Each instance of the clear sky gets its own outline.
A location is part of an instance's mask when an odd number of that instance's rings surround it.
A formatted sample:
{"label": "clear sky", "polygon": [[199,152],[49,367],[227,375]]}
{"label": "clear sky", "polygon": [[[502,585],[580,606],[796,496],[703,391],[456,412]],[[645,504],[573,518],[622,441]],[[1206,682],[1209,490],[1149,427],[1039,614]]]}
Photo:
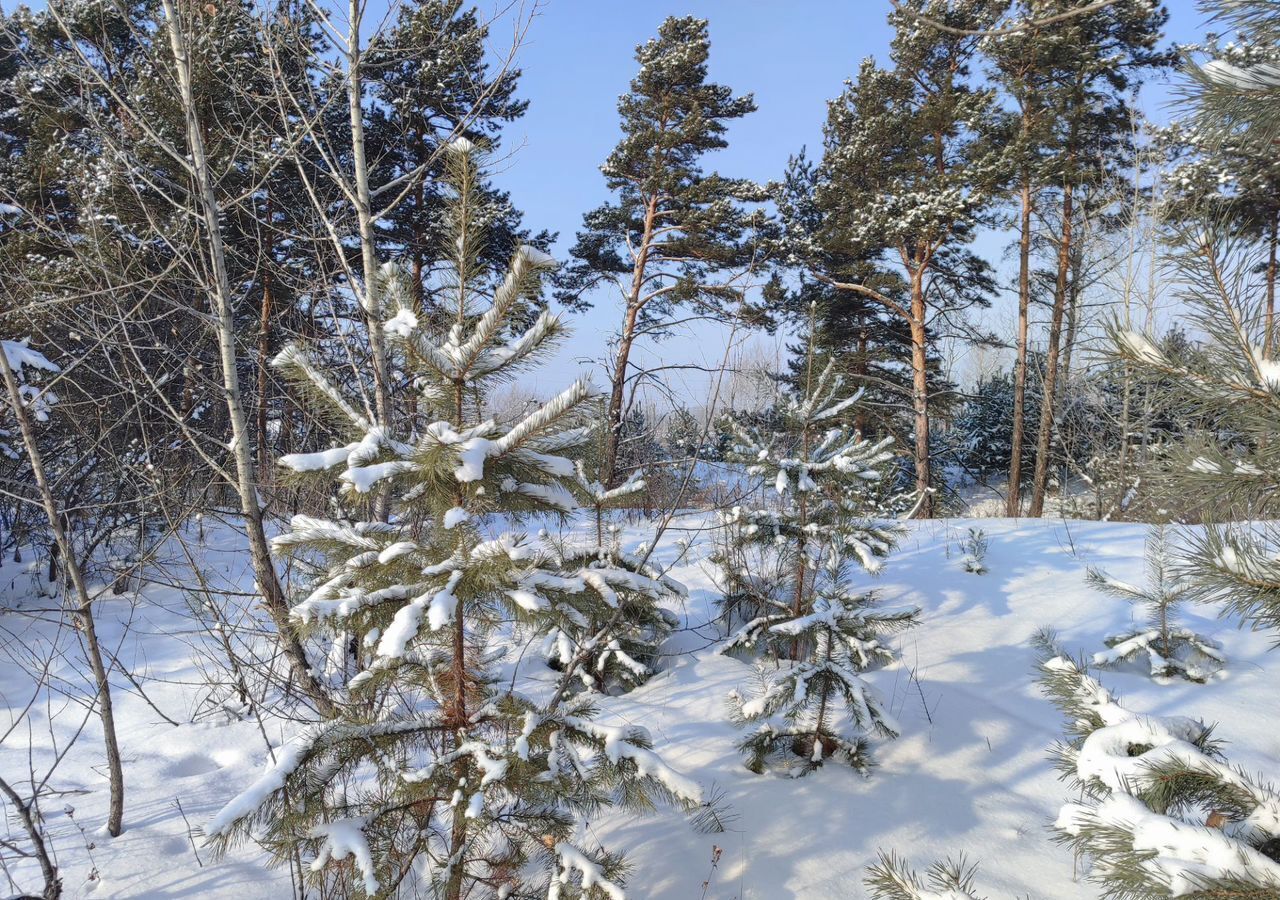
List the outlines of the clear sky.
{"label": "clear sky", "polygon": [[[524,72],[519,93],[531,101],[527,115],[508,130],[505,147],[516,152],[498,176],[532,228],[560,231],[557,254],[565,257],[583,213],[608,198],[598,168],[619,138],[616,102],[635,73],[634,46],[653,36],[665,16],[689,14],[709,19],[711,39],[710,77],[740,93],[753,92],[759,111],[733,124],[728,135],[731,147],[709,157],[706,165],[730,175],[766,180],[779,177],[789,156],[807,144],[813,153],[819,149],[826,101],[837,95],[865,56],[886,57],[892,30],[887,26],[888,0],[663,0],[641,4],[611,0],[545,0],[531,26],[518,63]],[[591,313],[571,318],[578,346],[568,348],[547,374],[558,378],[569,374],[579,356],[603,357],[602,339],[617,327],[619,302],[605,293]],[[702,329],[646,349],[645,358],[717,364],[724,349],[724,334]],[[1169,37],[1180,42],[1195,40],[1203,32],[1203,17],[1193,0],[1165,0],[1171,14]],[[1145,94],[1144,103],[1151,118],[1162,120],[1167,88],[1156,85]],[[982,252],[994,261],[1000,255],[1004,239],[994,234],[983,241]],[[1009,297],[997,299],[990,326],[999,329]],[[705,379],[687,377],[687,390],[705,393]],[[509,29],[494,27],[495,47],[509,38]]]}

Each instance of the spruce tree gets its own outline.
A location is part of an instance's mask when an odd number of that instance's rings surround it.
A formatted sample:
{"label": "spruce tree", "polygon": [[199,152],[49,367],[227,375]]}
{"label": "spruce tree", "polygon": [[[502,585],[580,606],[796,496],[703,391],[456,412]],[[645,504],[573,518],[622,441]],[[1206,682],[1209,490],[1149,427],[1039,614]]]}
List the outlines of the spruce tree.
{"label": "spruce tree", "polygon": [[659,28],[658,36],[635,49],[640,70],[618,104],[623,137],[601,168],[614,199],[584,215],[584,225],[570,251],[575,260],[562,274],[556,297],[572,309],[591,306],[590,292],[598,285],[614,285],[622,299],[622,322],[609,372],[610,392],[606,413],[607,430],[600,481],[611,488],[623,477],[618,461],[628,397],[636,382],[631,350],[639,336],[660,334],[677,309],[688,306],[698,314],[724,315],[746,286],[733,281],[761,262],[757,238],[763,214],[743,207],[767,200],[765,190],[750,181],[704,171],[705,156],[727,146],[726,132],[731,123],[756,109],[751,95],[735,96],[729,87],[706,80],[710,45],[707,21],[691,17],[669,17]]}
{"label": "spruce tree", "polygon": [[894,659],[882,637],[916,625],[917,609],[879,609],[874,592],[856,583],[856,570],[877,573],[895,541],[895,529],[880,518],[890,512],[881,502],[892,459],[891,438],[871,443],[841,423],[860,397],[842,395],[843,382],[829,362],[820,372],[811,369],[807,392],[788,395],[779,410],[781,430],[736,425],[730,457],[777,496],[777,504],[734,508],[722,516],[721,547],[713,558],[723,575],[726,620],[743,623],[723,646],[723,652],[754,655],[761,661],[759,689],[748,699],[736,691],[730,698],[731,713],[740,726],[755,726],[740,745],[753,772],[773,765],[803,775],[834,759],[867,774],[871,765],[871,738],[894,738],[899,731],[875,690],[860,674]]}
{"label": "spruce tree", "polygon": [[[992,20],[1001,4],[980,0],[913,0],[896,8],[889,18],[895,28],[888,69],[866,59],[844,93],[829,104],[814,202],[822,218],[810,235],[792,246],[821,279],[877,303],[906,325],[911,339],[911,399],[916,487],[922,496],[919,513],[928,518],[933,512],[931,457],[929,358],[932,332],[942,314],[985,302],[994,287],[987,264],[965,247],[991,213],[992,194],[1002,178],[1004,159],[996,140],[995,92],[974,85],[969,72],[977,49],[974,39],[920,24],[910,12],[923,13],[942,22],[967,25]],[[876,263],[868,273],[862,265],[850,273],[821,271],[823,257]],[[881,288],[884,268],[896,274],[900,290]]]}
{"label": "spruce tree", "polygon": [[[1017,375],[1015,366],[1015,373],[1001,372],[980,379],[958,411],[947,434],[948,451],[967,473],[980,477],[1009,473],[1017,438]],[[1039,380],[1033,376],[1029,384],[1024,386],[1023,397],[1031,401],[1028,408],[1035,409],[1039,398]],[[1034,441],[1036,422],[1024,415],[1024,427],[1020,430]],[[1033,457],[1027,452],[1026,459]]]}
{"label": "spruce tree", "polygon": [[390,512],[385,521],[348,521],[296,516],[275,547],[311,565],[317,577],[292,614],[302,632],[355,642],[364,668],[345,685],[339,716],[305,729],[283,748],[259,780],[226,806],[208,829],[222,846],[257,829],[279,853],[303,849],[316,871],[349,857],[355,862],[329,871],[368,897],[416,891],[446,898],[563,896],[619,898],[626,870],[619,855],[575,842],[576,817],[612,802],[643,809],[660,799],[696,802],[699,787],[661,762],[642,727],[597,725],[590,699],[568,697],[540,707],[495,678],[495,634],[514,620],[545,629],[580,608],[582,593],[594,592],[607,607],[617,587],[643,595],[652,588],[636,571],[593,558],[574,565],[519,529],[531,515],[562,516],[576,509],[574,460],[591,438],[584,413],[593,391],[581,380],[533,411],[499,422],[486,411],[489,391],[543,357],[565,330],[560,319],[544,310],[526,330],[512,330],[512,315],[524,297],[535,296],[552,260],[535,248],[519,247],[490,298],[478,262],[484,222],[472,218],[478,173],[476,150],[465,138],[448,145],[454,315],[442,331],[416,316],[410,279],[398,269],[383,269],[380,294],[397,307],[380,310],[380,323],[432,422],[417,431],[398,435],[373,421],[300,346],[290,345],[276,359],[315,406],[348,433],[348,442],[324,451],[286,456],[282,466],[335,483],[352,508],[370,510],[374,494],[385,491]]}

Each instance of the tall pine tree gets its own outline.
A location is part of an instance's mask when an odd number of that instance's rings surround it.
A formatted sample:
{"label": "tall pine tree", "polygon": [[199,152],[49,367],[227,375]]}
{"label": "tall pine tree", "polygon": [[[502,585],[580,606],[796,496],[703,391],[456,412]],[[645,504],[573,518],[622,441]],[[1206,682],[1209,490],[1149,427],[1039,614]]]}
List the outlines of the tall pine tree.
{"label": "tall pine tree", "polygon": [[[924,13],[943,22],[968,25],[993,19],[999,4],[978,0],[953,3],[940,0],[914,0],[900,5],[889,18],[896,28],[891,50],[892,68],[884,69],[868,58],[842,96],[830,102],[814,202],[822,220],[798,249],[815,273],[834,286],[866,297],[906,324],[911,340],[911,398],[916,486],[922,497],[919,513],[933,515],[929,380],[931,332],[943,313],[986,302],[993,286],[987,264],[966,248],[976,229],[987,220],[1004,162],[995,134],[994,92],[973,86],[970,71],[976,50],[976,39],[921,25],[911,13]],[[823,256],[868,261],[895,272],[903,289],[886,292],[861,270],[846,282],[844,272],[822,272]]]}
{"label": "tall pine tree", "polygon": [[[1064,349],[1063,328],[1073,292],[1077,289],[1072,272],[1078,270],[1077,229],[1083,202],[1092,188],[1132,162],[1134,126],[1133,92],[1147,74],[1171,62],[1170,52],[1157,48],[1168,13],[1163,7],[1143,0],[1121,0],[1088,15],[1076,15],[1052,26],[1051,40],[1044,45],[1043,79],[1040,96],[1052,124],[1050,140],[1054,150],[1046,161],[1046,177],[1055,189],[1057,232],[1048,238],[1056,251],[1051,309],[1029,515],[1043,514],[1052,457],[1050,451],[1058,419],[1059,377]],[[1073,5],[1067,0],[1045,4],[1042,13],[1062,13]]]}
{"label": "tall pine tree", "polygon": [[609,374],[610,392],[606,413],[607,430],[600,479],[608,488],[616,485],[622,474],[618,470],[619,445],[636,371],[630,355],[638,337],[660,334],[677,309],[688,306],[697,314],[721,315],[745,290],[739,277],[761,262],[756,239],[764,214],[743,207],[767,199],[763,189],[750,181],[703,170],[708,153],[726,147],[729,124],[756,109],[751,95],[735,97],[729,87],[706,80],[710,45],[707,21],[689,17],[670,17],[661,24],[657,37],[636,48],[640,70],[618,103],[623,137],[601,168],[614,200],[589,212],[570,252],[575,259],[561,278],[557,297],[573,309],[589,306],[591,291],[600,283],[615,286],[622,299],[622,321]]}

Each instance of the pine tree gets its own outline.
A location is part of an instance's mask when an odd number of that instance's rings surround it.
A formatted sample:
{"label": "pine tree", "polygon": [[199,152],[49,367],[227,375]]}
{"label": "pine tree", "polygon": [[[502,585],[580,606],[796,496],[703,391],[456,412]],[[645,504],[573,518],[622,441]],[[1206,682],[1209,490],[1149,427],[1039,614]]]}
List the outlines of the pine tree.
{"label": "pine tree", "polygon": [[871,737],[894,738],[899,732],[875,691],[859,674],[894,659],[882,637],[916,625],[918,609],[879,609],[874,592],[855,585],[855,569],[877,573],[896,539],[893,527],[873,517],[887,513],[876,499],[889,475],[890,439],[870,443],[840,423],[860,397],[841,397],[843,382],[829,363],[820,373],[812,372],[807,393],[788,396],[781,408],[782,432],[735,425],[736,440],[729,457],[746,465],[748,474],[763,481],[780,499],[775,507],[735,508],[723,516],[722,548],[712,557],[724,577],[724,606],[729,622],[744,622],[723,647],[724,652],[750,654],[777,662],[760,668],[760,688],[750,700],[735,692],[730,699],[731,713],[741,726],[756,726],[740,745],[753,772],[774,764],[805,775],[832,758],[867,773],[871,765]]}
{"label": "pine tree", "polygon": [[488,305],[478,258],[484,224],[472,218],[478,159],[468,140],[448,145],[455,315],[442,333],[416,317],[410,280],[399,269],[383,269],[380,293],[397,307],[380,310],[381,326],[408,372],[423,408],[438,418],[415,433],[398,436],[371,420],[298,345],[287,347],[276,359],[315,405],[344,426],[351,440],[328,450],[284,457],[285,468],[332,481],[353,508],[370,509],[376,493],[386,492],[390,514],[385,521],[345,521],[296,516],[275,547],[314,566],[316,582],[292,612],[299,629],[358,646],[363,669],[346,684],[339,717],[305,729],[283,748],[259,780],[226,806],[208,830],[223,845],[258,828],[281,854],[303,848],[317,870],[352,856],[355,866],[339,867],[367,897],[417,890],[444,898],[542,896],[619,898],[626,870],[618,854],[586,849],[573,841],[577,816],[613,802],[644,809],[660,799],[695,802],[699,787],[660,761],[643,727],[597,725],[590,698],[558,698],[542,708],[495,679],[495,633],[513,619],[543,629],[579,610],[588,591],[609,607],[617,586],[640,595],[658,591],[634,571],[599,560],[570,561],[517,530],[530,515],[564,515],[576,509],[574,460],[590,439],[584,410],[593,393],[581,380],[532,412],[500,423],[485,412],[488,391],[535,363],[565,331],[560,320],[544,310],[525,331],[512,331],[511,315],[524,297],[535,296],[552,260],[536,249],[520,247]]}
{"label": "pine tree", "polygon": [[[973,86],[969,71],[977,48],[974,40],[931,27],[921,27],[911,13],[924,13],[937,20],[964,26],[993,19],[1001,4],[978,0],[913,0],[899,5],[889,17],[896,29],[891,49],[892,68],[884,69],[868,58],[843,94],[829,104],[814,202],[822,217],[816,231],[793,249],[820,276],[838,288],[865,296],[907,325],[911,342],[911,390],[916,488],[922,496],[919,513],[928,518],[933,512],[930,431],[930,329],[938,323],[937,314],[986,303],[994,287],[987,264],[965,247],[991,212],[992,193],[1003,177],[1005,162],[996,140],[994,91]],[[896,271],[902,290],[884,290],[860,267],[851,273],[820,271],[822,256],[875,262],[871,272]]]}
{"label": "pine tree", "polygon": [[1145,626],[1106,638],[1107,651],[1095,653],[1092,658],[1093,665],[1105,667],[1143,655],[1147,657],[1151,678],[1159,680],[1180,677],[1190,681],[1203,683],[1223,666],[1226,661],[1217,642],[1176,623],[1177,610],[1188,598],[1191,585],[1170,569],[1173,562],[1163,528],[1156,528],[1148,537],[1146,544],[1146,565],[1149,586],[1143,588],[1119,581],[1095,568],[1089,568],[1088,582],[1105,593],[1143,608],[1149,620]]}
{"label": "pine tree", "polygon": [[628,394],[635,387],[631,350],[640,334],[659,334],[678,308],[689,305],[699,312],[723,316],[744,290],[733,280],[760,263],[757,234],[763,223],[762,213],[743,208],[768,199],[764,190],[752,182],[703,170],[706,155],[727,146],[727,126],[756,109],[751,95],[735,97],[729,87],[706,81],[710,44],[707,21],[689,17],[670,17],[660,25],[658,36],[635,49],[640,70],[618,102],[623,138],[602,166],[607,186],[616,199],[584,214],[584,225],[570,251],[575,261],[562,275],[556,297],[572,309],[590,306],[589,292],[599,284],[616,284],[623,302],[623,319],[610,371],[610,393],[606,414],[608,428],[600,481],[613,488],[621,477],[617,465]]}
{"label": "pine tree", "polygon": [[967,865],[963,858],[934,863],[929,866],[923,879],[910,867],[908,861],[891,852],[882,852],[877,863],[868,867],[864,882],[871,900],[980,900],[974,889],[976,866]]}
{"label": "pine tree", "polygon": [[[1056,826],[1064,841],[1092,860],[1093,876],[1108,897],[1152,898],[1169,896],[1271,898],[1280,892],[1280,797],[1273,788],[1228,763],[1207,726],[1195,719],[1140,716],[1123,707],[1086,669],[1043,640],[1042,686],[1067,717],[1072,738],[1057,751],[1062,769],[1084,791],[1084,799],[1064,806]],[[1232,224],[1206,220],[1174,235],[1195,325],[1207,338],[1203,354],[1181,354],[1147,336],[1116,325],[1111,329],[1117,358],[1154,383],[1161,383],[1217,429],[1193,436],[1167,457],[1168,476],[1183,495],[1213,498],[1216,514],[1228,519],[1249,519],[1264,510],[1274,493],[1274,437],[1280,418],[1276,364],[1264,353],[1266,312],[1248,278],[1256,269],[1257,252]],[[1178,563],[1190,599],[1217,599],[1259,627],[1280,628],[1280,572],[1275,571],[1274,532],[1209,526]],[[1255,72],[1223,60],[1200,66],[1197,117],[1202,134],[1268,141],[1275,135],[1275,86],[1264,83],[1276,70],[1263,60]],[[1232,23],[1249,25],[1255,34],[1280,35],[1280,17],[1272,3],[1234,2],[1213,4]]]}
{"label": "pine tree", "polygon": [[[861,294],[833,287],[828,281],[809,275],[809,267],[839,281],[866,284],[901,303],[906,295],[906,285],[898,274],[877,265],[872,252],[860,256],[844,247],[819,245],[810,240],[820,227],[824,216],[814,200],[819,171],[803,150],[790,160],[782,181],[773,190],[779,213],[781,256],[787,256],[796,270],[794,287],[778,292],[775,317],[790,323],[802,334],[815,307],[814,345],[836,363],[837,369],[855,387],[863,391],[864,402],[855,407],[854,427],[869,436],[910,435],[913,425],[909,410],[904,410],[903,398],[911,395],[912,340],[908,324],[879,302]],[[804,345],[792,346],[791,384],[803,387],[806,354]],[[938,353],[930,352],[927,362],[931,384],[939,391],[947,386]]]}
{"label": "pine tree", "polygon": [[1059,768],[1083,796],[1064,805],[1054,825],[1060,840],[1090,862],[1090,877],[1100,888],[1102,897],[1129,900],[1180,897],[1202,900],[1223,897],[1263,900],[1280,894],[1280,793],[1227,761],[1209,726],[1192,718],[1140,715],[1126,708],[1078,662],[1063,654],[1048,633],[1038,638],[1042,651],[1040,679],[1042,689],[1066,717],[1068,739],[1053,750]]}
{"label": "pine tree", "polygon": [[962,563],[965,571],[971,574],[986,574],[988,570],[985,564],[985,560],[989,545],[988,539],[984,531],[979,528],[970,527],[966,536],[961,542],[961,548],[965,553]]}
{"label": "pine tree", "polygon": [[[1116,359],[1128,364],[1151,384],[1161,385],[1179,399],[1181,407],[1212,427],[1186,431],[1180,445],[1164,455],[1165,478],[1173,490],[1183,497],[1210,498],[1199,512],[1218,521],[1248,521],[1265,515],[1277,496],[1277,433],[1280,428],[1280,368],[1268,348],[1267,294],[1254,282],[1261,261],[1257,241],[1231,221],[1212,218],[1172,230],[1191,325],[1205,336],[1200,353],[1178,353],[1146,334],[1114,326],[1111,333]],[[1277,60],[1280,56],[1280,13],[1273,4],[1249,0],[1205,4],[1222,21],[1247,33],[1239,56],[1223,47],[1224,58],[1212,58],[1193,68],[1192,115],[1205,146],[1224,145],[1269,153],[1280,122],[1275,114]],[[1274,549],[1280,542],[1280,533],[1272,524],[1260,523],[1240,528],[1210,524],[1182,560],[1194,599],[1222,601],[1224,611],[1237,613],[1253,626],[1280,631],[1280,570]]]}
{"label": "pine tree", "polygon": [[585,544],[568,541],[555,548],[555,560],[566,578],[590,581],[591,591],[580,587],[550,610],[543,631],[542,650],[551,667],[565,671],[572,664],[575,680],[586,690],[618,694],[646,681],[654,672],[659,647],[679,620],[658,603],[686,596],[687,588],[653,568],[645,560],[623,551],[616,526],[605,524],[607,511],[648,488],[639,468],[619,486],[609,489],[588,475],[583,460],[578,459],[575,472],[577,492],[593,515],[595,542]]}
{"label": "pine tree", "polygon": [[[1265,319],[1263,330],[1263,355],[1271,356],[1275,343],[1275,314],[1278,269],[1277,256],[1280,251],[1280,166],[1271,143],[1259,143],[1258,135],[1247,130],[1223,132],[1219,124],[1201,121],[1173,124],[1162,136],[1181,158],[1165,179],[1167,190],[1163,212],[1170,221],[1193,223],[1207,218],[1237,230],[1262,246],[1260,265],[1264,273]],[[1200,75],[1212,85],[1214,73],[1221,77],[1270,65],[1280,74],[1280,49],[1276,45],[1274,32],[1268,37],[1264,21],[1258,21],[1256,35],[1248,15],[1230,21],[1243,29],[1224,45],[1215,35],[1203,46],[1187,48],[1184,52],[1202,54],[1212,58]],[[1211,88],[1203,99],[1209,103],[1221,97],[1220,91]]]}
{"label": "pine tree", "polygon": [[[1178,259],[1184,284],[1194,286],[1186,293],[1189,323],[1206,336],[1203,352],[1185,355],[1145,334],[1114,327],[1111,334],[1117,359],[1130,365],[1139,378],[1172,393],[1189,419],[1210,424],[1211,428],[1189,429],[1181,425],[1160,458],[1164,491],[1197,501],[1197,514],[1221,522],[1248,521],[1265,514],[1277,497],[1275,433],[1280,429],[1280,367],[1262,354],[1265,316],[1250,285],[1257,258],[1255,246],[1210,223],[1182,235]],[[1258,627],[1280,631],[1280,570],[1273,548],[1280,543],[1280,531],[1266,522],[1243,527],[1209,524],[1203,532],[1189,538],[1187,550],[1179,564],[1189,581],[1189,599],[1222,602],[1223,612],[1233,612]]]}
{"label": "pine tree", "polygon": [[[419,315],[448,314],[449,297],[428,297],[425,292],[439,284],[432,271],[452,260],[439,210],[445,204],[443,142],[462,135],[493,154],[500,148],[502,129],[523,116],[529,103],[515,95],[521,71],[508,65],[494,69],[489,59],[490,28],[475,8],[464,8],[463,0],[424,0],[399,6],[395,23],[371,50],[366,62],[376,103],[370,105],[368,132],[372,151],[386,177],[404,177],[409,190],[380,225],[379,241],[385,248],[385,258],[400,260],[409,272]],[[500,269],[520,242],[546,250],[552,235],[529,235],[508,195],[485,182],[474,189],[489,224],[481,258],[486,267]]]}
{"label": "pine tree", "polygon": [[[1132,107],[1133,91],[1146,75],[1172,63],[1172,54],[1157,47],[1168,13],[1166,8],[1140,0],[1126,0],[1054,25],[1044,67],[1043,96],[1053,128],[1049,139],[1055,150],[1046,162],[1049,179],[1056,189],[1056,232],[1049,240],[1056,251],[1050,321],[1046,346],[1043,382],[1029,515],[1042,516],[1051,472],[1051,450],[1062,388],[1059,382],[1063,359],[1071,348],[1064,344],[1064,327],[1073,295],[1078,293],[1079,227],[1082,213],[1094,187],[1111,177],[1113,172],[1132,162],[1135,112]],[[1067,0],[1054,0],[1040,8],[1047,13],[1071,7]]]}
{"label": "pine tree", "polygon": [[1211,46],[1208,58],[1192,65],[1189,71],[1195,81],[1189,93],[1195,104],[1195,121],[1205,136],[1233,142],[1248,142],[1256,152],[1262,153],[1280,137],[1280,49],[1280,15],[1269,0],[1203,0],[1202,7],[1212,20],[1235,32],[1233,41],[1224,46]]}
{"label": "pine tree", "polygon": [[[1021,493],[1024,477],[1024,454],[1029,445],[1034,447],[1034,437],[1028,440],[1026,409],[1038,410],[1039,404],[1027,404],[1029,364],[1029,325],[1031,303],[1033,218],[1043,185],[1049,173],[1046,163],[1053,145],[1052,118],[1047,107],[1051,52],[1046,52],[1056,41],[1051,29],[1034,28],[985,40],[982,47],[993,66],[995,79],[1014,104],[1008,162],[1018,187],[1019,217],[1018,325],[1016,335],[1006,501],[1006,516],[1021,515]],[[1047,4],[1039,0],[1019,0],[1013,5],[1018,17],[1028,22],[1042,18]]]}

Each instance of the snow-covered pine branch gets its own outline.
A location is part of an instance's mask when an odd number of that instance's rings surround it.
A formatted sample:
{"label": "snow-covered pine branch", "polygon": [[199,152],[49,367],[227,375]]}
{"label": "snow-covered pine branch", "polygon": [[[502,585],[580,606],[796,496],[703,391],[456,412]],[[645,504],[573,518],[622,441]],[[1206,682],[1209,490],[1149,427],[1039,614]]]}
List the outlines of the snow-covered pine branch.
{"label": "snow-covered pine branch", "polygon": [[1146,716],[1129,711],[1079,663],[1062,654],[1049,635],[1041,635],[1040,687],[1066,716],[1069,739],[1055,749],[1059,767],[1082,791],[1082,799],[1064,804],[1055,825],[1061,840],[1091,862],[1091,877],[1108,895],[1143,898],[1231,896],[1262,899],[1280,892],[1280,795],[1268,784],[1228,764],[1209,727],[1191,718]]}
{"label": "snow-covered pine branch", "polygon": [[863,882],[872,900],[982,900],[975,892],[976,865],[968,865],[963,858],[931,863],[922,879],[910,866],[907,860],[894,853],[881,851],[877,863],[868,867]]}

